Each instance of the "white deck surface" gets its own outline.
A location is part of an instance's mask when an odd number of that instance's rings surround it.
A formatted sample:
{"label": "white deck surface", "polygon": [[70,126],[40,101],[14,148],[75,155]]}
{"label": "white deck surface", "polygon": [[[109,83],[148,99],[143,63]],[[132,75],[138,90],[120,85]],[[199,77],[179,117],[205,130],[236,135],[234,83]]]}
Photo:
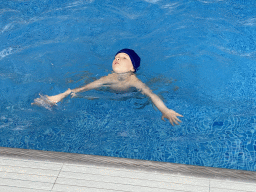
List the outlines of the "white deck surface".
{"label": "white deck surface", "polygon": [[45,161],[39,161],[22,159],[5,157],[0,157],[0,192],[44,192],[48,191],[57,192],[75,192],[79,191],[94,192],[115,192],[119,191],[124,192],[202,192],[256,192],[256,183],[236,182],[195,177],[169,174],[164,173],[152,172],[105,167],[101,166],[60,163]]}

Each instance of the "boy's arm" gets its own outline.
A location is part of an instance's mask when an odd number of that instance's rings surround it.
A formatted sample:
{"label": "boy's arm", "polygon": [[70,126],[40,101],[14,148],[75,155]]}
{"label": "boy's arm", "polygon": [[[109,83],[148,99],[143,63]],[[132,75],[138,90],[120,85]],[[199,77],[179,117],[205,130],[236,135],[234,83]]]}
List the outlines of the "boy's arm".
{"label": "boy's arm", "polygon": [[[93,89],[99,88],[100,87],[105,83],[107,82],[109,78],[106,76],[107,77],[103,77],[82,87],[80,88],[72,89],[74,90],[69,89],[63,93],[57,95],[51,96],[45,95],[48,99],[50,104],[52,105],[56,105],[56,103],[57,103],[66,97],[70,94],[71,94],[73,98],[77,92],[87,91]],[[41,98],[39,98],[35,99],[33,104],[41,103],[40,102],[42,95]]]}
{"label": "boy's arm", "polygon": [[142,94],[148,95],[147,96],[151,99],[154,104],[162,113],[162,120],[164,120],[164,118],[167,118],[170,122],[173,126],[174,125],[173,123],[177,124],[178,126],[178,122],[182,122],[177,118],[177,116],[182,117],[184,117],[183,116],[170,109],[167,108],[163,102],[157,95],[153,93],[149,87],[148,87],[138,79],[137,78],[135,85],[136,88],[142,92]]}
{"label": "boy's arm", "polygon": [[109,80],[108,76],[104,76],[106,77],[101,77],[101,78],[90,83],[82,87],[73,89],[71,91],[72,97],[76,96],[75,95],[75,93],[87,91],[98,88],[102,86],[103,86],[103,84],[107,83],[108,78]]}

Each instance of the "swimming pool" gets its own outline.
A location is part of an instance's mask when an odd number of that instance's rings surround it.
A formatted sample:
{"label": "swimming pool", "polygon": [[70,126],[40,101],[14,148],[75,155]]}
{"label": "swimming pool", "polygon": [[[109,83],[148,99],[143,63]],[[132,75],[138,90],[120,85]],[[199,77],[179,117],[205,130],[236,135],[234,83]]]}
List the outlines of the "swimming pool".
{"label": "swimming pool", "polygon": [[[10,1],[0,0],[0,79],[0,146],[7,147],[99,155],[205,166],[256,171],[256,71],[256,4],[254,0],[242,1],[202,0],[175,0],[171,1],[159,0],[138,0],[129,2],[94,0],[53,0],[26,0]],[[69,88],[75,88],[111,72],[111,65],[115,52],[126,47],[134,49],[142,57],[142,64],[137,76],[159,95],[163,98],[166,105],[184,116],[181,125],[173,127],[168,123],[161,120],[161,113],[153,108],[149,100],[139,94],[123,95],[99,91],[92,91],[81,94],[79,98],[67,98],[52,110],[29,105],[40,93],[51,95],[60,93]]]}

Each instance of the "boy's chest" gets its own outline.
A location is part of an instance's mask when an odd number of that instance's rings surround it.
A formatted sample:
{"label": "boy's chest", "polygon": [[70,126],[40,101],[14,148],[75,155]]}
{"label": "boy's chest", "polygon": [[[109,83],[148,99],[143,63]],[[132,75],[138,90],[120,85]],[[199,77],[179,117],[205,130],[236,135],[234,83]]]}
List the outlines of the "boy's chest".
{"label": "boy's chest", "polygon": [[134,87],[132,82],[133,82],[132,78],[125,78],[118,76],[112,75],[114,76],[109,76],[112,77],[108,79],[108,83],[103,86],[108,87],[113,90],[120,91],[127,91]]}
{"label": "boy's chest", "polygon": [[109,88],[115,91],[127,91],[131,89],[132,88],[134,87],[132,86],[130,81],[111,81],[113,82],[104,85],[104,86]]}
{"label": "boy's chest", "polygon": [[114,90],[121,91],[125,91],[129,89],[131,87],[129,83],[125,82],[114,82],[116,83],[109,84],[109,88],[113,89]]}

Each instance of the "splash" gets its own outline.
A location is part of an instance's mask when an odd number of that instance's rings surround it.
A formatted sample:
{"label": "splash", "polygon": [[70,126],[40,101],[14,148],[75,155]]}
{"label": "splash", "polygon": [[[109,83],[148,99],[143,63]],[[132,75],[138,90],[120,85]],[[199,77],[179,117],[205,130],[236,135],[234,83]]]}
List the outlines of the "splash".
{"label": "splash", "polygon": [[242,23],[243,25],[248,26],[255,26],[256,24],[256,18],[250,18],[248,19]]}
{"label": "splash", "polygon": [[0,60],[9,55],[13,53],[13,48],[9,47],[10,48],[5,49],[0,52]]}
{"label": "splash", "polygon": [[161,0],[145,0],[146,2],[151,3],[156,3],[160,1]]}
{"label": "splash", "polygon": [[41,97],[36,99],[35,98],[34,103],[30,103],[33,105],[37,105],[45,108],[51,111],[53,106],[57,104],[53,102],[48,99],[46,95],[43,95],[39,94],[40,96]]}
{"label": "splash", "polygon": [[197,0],[200,2],[208,4],[211,3],[217,3],[222,1],[224,0]]}
{"label": "splash", "polygon": [[10,23],[5,26],[4,27],[1,32],[2,33],[3,33],[11,29],[12,29],[13,26],[12,23]]}

